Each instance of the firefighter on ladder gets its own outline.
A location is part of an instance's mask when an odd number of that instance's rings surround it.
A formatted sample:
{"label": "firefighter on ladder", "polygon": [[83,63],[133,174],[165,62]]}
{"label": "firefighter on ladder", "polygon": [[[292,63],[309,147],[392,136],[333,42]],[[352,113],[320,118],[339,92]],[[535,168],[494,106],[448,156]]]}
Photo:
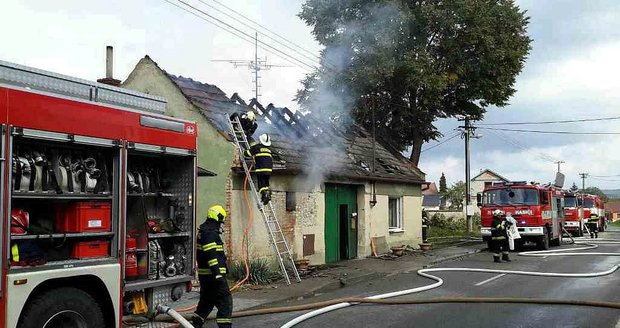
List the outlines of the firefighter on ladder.
{"label": "firefighter on ladder", "polygon": [[[506,221],[501,210],[497,209],[493,211],[493,218],[491,230],[491,250],[493,253],[494,262],[498,263],[502,261],[510,262],[509,255],[509,247],[507,229],[511,224],[510,222]],[[501,254],[501,260],[500,259],[500,252]]]}
{"label": "firefighter on ladder", "polygon": [[598,215],[594,214],[591,214],[588,220],[587,225],[590,231],[590,237],[593,238],[598,238],[598,225],[599,219]]}
{"label": "firefighter on ladder", "polygon": [[227,260],[224,250],[224,246],[220,236],[221,232],[221,226],[226,218],[227,214],[224,208],[218,204],[209,208],[206,220],[199,228],[197,247],[197,254],[198,272],[200,284],[200,298],[195,312],[192,317],[192,324],[196,327],[202,327],[207,317],[215,306],[218,310],[216,317],[216,322],[219,328],[232,326],[232,315],[233,303],[232,298],[226,278],[227,268]]}
{"label": "firefighter on ladder", "polygon": [[269,183],[271,174],[273,167],[273,160],[270,148],[271,144],[271,137],[267,134],[263,134],[259,136],[259,142],[257,143],[250,144],[250,148],[246,152],[246,156],[254,156],[255,166],[255,170],[257,178],[258,190],[261,195],[261,200],[264,205],[268,204],[271,199],[271,192]]}
{"label": "firefighter on ladder", "polygon": [[243,130],[248,140],[248,142],[253,141],[252,135],[256,131],[257,127],[256,119],[254,111],[249,111],[242,114],[237,113],[233,113],[230,118],[233,120],[238,117]]}

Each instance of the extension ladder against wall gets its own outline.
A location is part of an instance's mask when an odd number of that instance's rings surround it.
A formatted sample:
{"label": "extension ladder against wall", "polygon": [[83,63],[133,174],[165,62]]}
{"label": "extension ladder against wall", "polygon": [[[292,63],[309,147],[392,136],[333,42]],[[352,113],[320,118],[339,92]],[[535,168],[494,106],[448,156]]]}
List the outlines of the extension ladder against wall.
{"label": "extension ladder against wall", "polygon": [[266,205],[262,204],[259,194],[254,183],[245,159],[244,151],[250,148],[249,142],[240,122],[239,117],[236,117],[232,120],[228,117],[230,131],[240,156],[240,161],[247,177],[253,194],[257,202],[257,206],[265,224],[273,248],[282,273],[287,283],[290,284],[289,274],[286,268],[285,261],[289,261],[290,270],[297,282],[301,281],[289,247],[282,230],[271,202]]}

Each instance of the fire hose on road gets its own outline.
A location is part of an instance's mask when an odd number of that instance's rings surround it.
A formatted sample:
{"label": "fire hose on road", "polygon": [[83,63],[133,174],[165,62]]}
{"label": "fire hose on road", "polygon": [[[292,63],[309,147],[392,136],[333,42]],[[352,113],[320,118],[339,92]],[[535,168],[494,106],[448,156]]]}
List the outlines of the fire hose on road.
{"label": "fire hose on road", "polygon": [[[508,298],[450,298],[422,300],[406,300],[387,303],[385,299],[413,294],[437,288],[443,285],[443,279],[428,273],[435,272],[468,272],[510,274],[533,276],[554,277],[587,278],[604,276],[614,273],[619,267],[618,263],[606,271],[587,273],[557,273],[490,269],[468,268],[431,268],[418,270],[416,274],[436,281],[435,283],[425,286],[382,294],[361,299],[351,299],[324,307],[302,315],[284,324],[281,328],[290,328],[306,320],[335,310],[362,303],[401,304],[457,303],[510,303],[543,304],[574,305],[581,305],[605,307],[620,309],[620,303],[561,300],[556,300]],[[537,257],[554,256],[578,256],[587,255],[620,256],[620,253],[604,252],[594,252],[580,253],[573,251],[599,248],[597,244],[620,244],[617,240],[601,239],[593,242],[583,243],[577,242],[584,239],[576,239],[575,244],[584,246],[575,248],[556,250],[521,252],[519,256],[533,256]]]}
{"label": "fire hose on road", "polygon": [[[601,277],[612,274],[619,269],[620,265],[616,264],[607,270],[598,272],[580,273],[563,273],[471,268],[428,268],[417,270],[418,275],[436,281],[430,285],[361,298],[343,298],[301,305],[242,311],[233,313],[233,318],[310,310],[317,309],[300,316],[284,324],[280,328],[289,328],[311,318],[336,310],[358,304],[404,305],[409,304],[473,303],[486,303],[555,305],[586,306],[620,309],[620,303],[616,302],[587,301],[581,300],[549,299],[485,297],[458,297],[411,300],[388,300],[388,298],[398,297],[426,291],[440,287],[444,282],[443,278],[430,274],[440,272],[463,272],[509,274],[531,276],[548,277],[585,278]],[[604,256],[620,256],[620,252],[574,252],[599,248],[597,244],[620,244],[620,241],[609,239],[600,239],[594,240],[583,238],[575,238],[574,244],[581,247],[553,250],[519,252],[519,256],[537,257],[558,256],[582,256],[586,255],[593,256],[599,255]]]}

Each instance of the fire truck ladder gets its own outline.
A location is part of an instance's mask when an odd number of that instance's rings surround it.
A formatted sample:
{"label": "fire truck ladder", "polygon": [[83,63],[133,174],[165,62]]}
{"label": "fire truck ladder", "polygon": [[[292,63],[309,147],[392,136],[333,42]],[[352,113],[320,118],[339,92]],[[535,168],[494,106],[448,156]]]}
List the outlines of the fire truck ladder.
{"label": "fire truck ladder", "polygon": [[250,148],[247,138],[238,117],[236,117],[232,120],[228,117],[230,131],[240,156],[240,161],[247,176],[253,194],[257,202],[257,206],[267,229],[272,246],[282,273],[287,283],[290,284],[290,279],[284,261],[288,260],[290,264],[290,269],[297,282],[301,281],[288,244],[283,233],[275,212],[271,202],[264,206],[260,200],[259,194],[254,183],[246,161],[244,151]]}

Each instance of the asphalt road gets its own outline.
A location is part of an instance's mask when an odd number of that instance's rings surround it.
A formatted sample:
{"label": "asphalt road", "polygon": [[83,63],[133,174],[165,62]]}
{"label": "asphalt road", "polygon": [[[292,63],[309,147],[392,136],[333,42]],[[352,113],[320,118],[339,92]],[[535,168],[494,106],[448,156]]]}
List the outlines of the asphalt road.
{"label": "asphalt road", "polygon": [[[439,304],[435,305],[358,305],[342,309],[313,318],[300,324],[295,327],[500,327],[620,327],[620,311],[612,309],[558,305],[482,304]],[[584,300],[620,302],[620,270],[608,276],[593,278],[560,278],[454,272],[436,273],[445,281],[443,286],[433,290],[401,297],[405,299],[419,299],[439,297],[506,297]],[[605,271],[620,261],[620,257],[604,256],[589,257],[585,256],[536,258],[511,255],[514,261],[510,263],[493,264],[490,253],[481,253],[460,261],[448,262],[438,267],[498,268],[512,270],[551,272],[584,272]],[[349,296],[362,297],[427,285],[434,281],[419,276],[414,272],[394,275],[368,283],[345,288],[309,299],[287,304],[299,304]],[[234,319],[235,327],[277,327],[306,312],[287,313]],[[620,245],[602,245],[595,251],[608,252],[620,252]],[[600,236],[620,239],[620,233],[605,233]]]}

